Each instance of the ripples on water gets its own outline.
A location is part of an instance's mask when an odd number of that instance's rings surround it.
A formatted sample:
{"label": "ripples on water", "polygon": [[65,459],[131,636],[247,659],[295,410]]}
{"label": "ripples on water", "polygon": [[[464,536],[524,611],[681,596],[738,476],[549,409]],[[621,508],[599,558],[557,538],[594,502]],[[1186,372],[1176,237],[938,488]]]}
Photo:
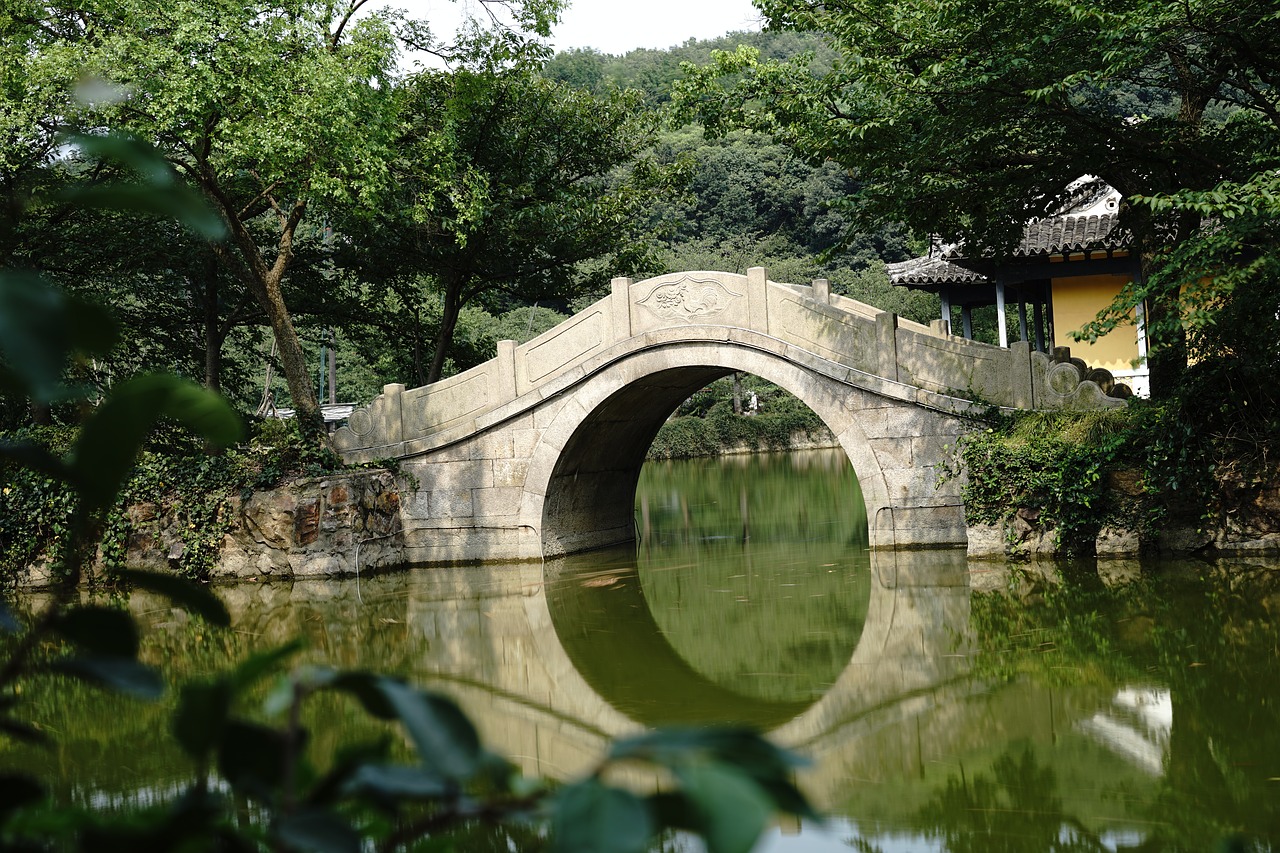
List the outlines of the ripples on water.
{"label": "ripples on water", "polygon": [[[814,760],[799,781],[833,820],[825,828],[780,826],[767,839],[768,850],[1209,850],[1229,836],[1268,850],[1280,843],[1280,693],[1276,685],[1280,576],[1274,563],[1112,563],[1032,572],[970,564],[954,551],[869,555],[861,499],[848,462],[837,452],[647,465],[637,500],[638,546],[546,564],[420,569],[350,580],[241,584],[220,589],[235,618],[232,632],[211,630],[142,595],[129,602],[147,628],[145,654],[178,681],[222,670],[251,652],[302,635],[311,659],[403,675],[453,694],[473,716],[487,742],[530,773],[562,779],[588,769],[612,738],[654,724],[732,722],[754,725]],[[26,751],[3,742],[3,763],[53,774],[59,799],[98,808],[129,808],[174,796],[191,772],[164,732],[169,709],[61,685],[35,688],[28,707],[56,739],[53,752]],[[332,697],[314,706],[316,759],[373,730],[358,710]],[[540,846],[537,834],[524,834],[516,847]]]}

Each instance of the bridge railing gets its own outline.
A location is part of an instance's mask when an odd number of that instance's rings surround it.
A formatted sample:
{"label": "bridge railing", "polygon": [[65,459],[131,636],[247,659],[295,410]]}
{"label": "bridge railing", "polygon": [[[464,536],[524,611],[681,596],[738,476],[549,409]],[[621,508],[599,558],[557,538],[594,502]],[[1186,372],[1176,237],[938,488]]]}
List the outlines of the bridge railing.
{"label": "bridge railing", "polygon": [[765,268],[751,268],[746,275],[718,272],[674,273],[638,282],[623,277],[613,280],[609,295],[525,344],[500,341],[495,359],[431,385],[412,389],[390,384],[370,405],[352,413],[347,426],[333,436],[337,449],[352,462],[413,455],[480,431],[564,391],[611,363],[639,350],[676,344],[690,337],[722,339],[726,344],[771,350],[780,357],[803,362],[849,384],[928,407],[962,411],[974,402],[1016,408],[1093,408],[1110,404],[1094,383],[1074,381],[1048,358],[1019,343],[1007,349],[947,335],[938,324],[930,328],[831,292],[826,280],[800,285],[769,282]]}

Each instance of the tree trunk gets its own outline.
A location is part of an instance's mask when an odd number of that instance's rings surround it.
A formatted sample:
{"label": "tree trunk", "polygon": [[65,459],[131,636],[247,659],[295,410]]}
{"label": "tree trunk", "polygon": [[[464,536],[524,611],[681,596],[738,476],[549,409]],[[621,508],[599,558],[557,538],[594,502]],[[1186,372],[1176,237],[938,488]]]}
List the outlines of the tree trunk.
{"label": "tree trunk", "polygon": [[1167,399],[1179,385],[1187,366],[1187,345],[1186,332],[1181,322],[1178,304],[1178,295],[1167,288],[1162,288],[1150,296],[1147,301],[1148,323],[1164,330],[1158,343],[1149,351],[1148,360],[1151,394],[1153,399]]}
{"label": "tree trunk", "polygon": [[218,307],[217,258],[211,254],[209,261],[205,266],[204,299],[204,323],[205,373],[204,384],[209,390],[220,393],[221,352],[224,339],[219,322]]}
{"label": "tree trunk", "polygon": [[273,331],[278,347],[278,353],[301,431],[304,435],[323,434],[322,419],[316,394],[311,381],[311,375],[297,334],[280,292],[279,281],[269,279],[262,283],[262,292],[259,297]]}
{"label": "tree trunk", "polygon": [[443,315],[426,384],[434,383],[440,379],[447,351],[451,344],[459,315],[461,283],[451,282],[447,285],[444,297]]}
{"label": "tree trunk", "polygon": [[[237,208],[227,196],[209,165],[203,162],[195,175],[198,183],[221,209],[223,218],[229,228],[239,263],[232,263],[265,313],[276,340],[279,356],[301,434],[328,445],[316,394],[301,346],[281,292],[281,284],[293,256],[292,247],[297,228],[308,209],[304,190],[286,211],[271,201],[280,218],[280,229],[274,262],[268,267],[260,247]],[[215,249],[226,260],[233,261],[225,248],[215,245]]]}

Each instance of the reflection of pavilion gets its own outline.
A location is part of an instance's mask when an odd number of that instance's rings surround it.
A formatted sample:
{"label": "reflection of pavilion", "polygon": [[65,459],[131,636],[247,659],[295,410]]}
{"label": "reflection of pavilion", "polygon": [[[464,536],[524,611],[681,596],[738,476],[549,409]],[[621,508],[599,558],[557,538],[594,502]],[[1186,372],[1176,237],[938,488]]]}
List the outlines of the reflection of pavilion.
{"label": "reflection of pavilion", "polygon": [[1081,730],[1151,776],[1163,776],[1173,721],[1173,705],[1170,690],[1160,688],[1131,686],[1118,690],[1110,707],[1077,724]]}

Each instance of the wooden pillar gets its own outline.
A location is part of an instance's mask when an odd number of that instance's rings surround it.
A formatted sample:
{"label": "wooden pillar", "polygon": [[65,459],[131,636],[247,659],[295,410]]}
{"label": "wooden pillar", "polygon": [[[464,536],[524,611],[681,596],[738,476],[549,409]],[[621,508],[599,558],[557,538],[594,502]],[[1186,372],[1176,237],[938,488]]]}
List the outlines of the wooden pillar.
{"label": "wooden pillar", "polygon": [[1024,294],[1023,287],[1018,287],[1018,304],[1019,338],[1020,341],[1029,341],[1028,326],[1028,319],[1026,307],[1026,299]]}
{"label": "wooden pillar", "polygon": [[962,319],[962,325],[963,337],[968,340],[972,340],[973,336],[972,321],[972,306],[968,305],[964,305],[961,309]]}
{"label": "wooden pillar", "polygon": [[939,291],[941,306],[941,318],[943,322],[943,330],[947,335],[951,334],[951,310],[950,295],[948,291],[944,289]]}
{"label": "wooden pillar", "polygon": [[1146,325],[1146,314],[1144,302],[1139,302],[1135,308],[1135,316],[1137,336],[1137,351],[1141,369],[1145,369],[1148,352],[1148,345]]}
{"label": "wooden pillar", "polygon": [[1046,352],[1046,347],[1044,323],[1044,302],[1042,294],[1038,294],[1033,303],[1033,322],[1035,334],[1035,349],[1039,352]]}
{"label": "wooden pillar", "polygon": [[1007,316],[1006,313],[1005,285],[1003,281],[997,280],[995,284],[998,334],[999,347],[1008,348]]}
{"label": "wooden pillar", "polygon": [[1046,352],[1052,352],[1056,347],[1056,336],[1054,320],[1052,293],[1052,281],[1045,284],[1046,325],[1047,327],[1047,347]]}

